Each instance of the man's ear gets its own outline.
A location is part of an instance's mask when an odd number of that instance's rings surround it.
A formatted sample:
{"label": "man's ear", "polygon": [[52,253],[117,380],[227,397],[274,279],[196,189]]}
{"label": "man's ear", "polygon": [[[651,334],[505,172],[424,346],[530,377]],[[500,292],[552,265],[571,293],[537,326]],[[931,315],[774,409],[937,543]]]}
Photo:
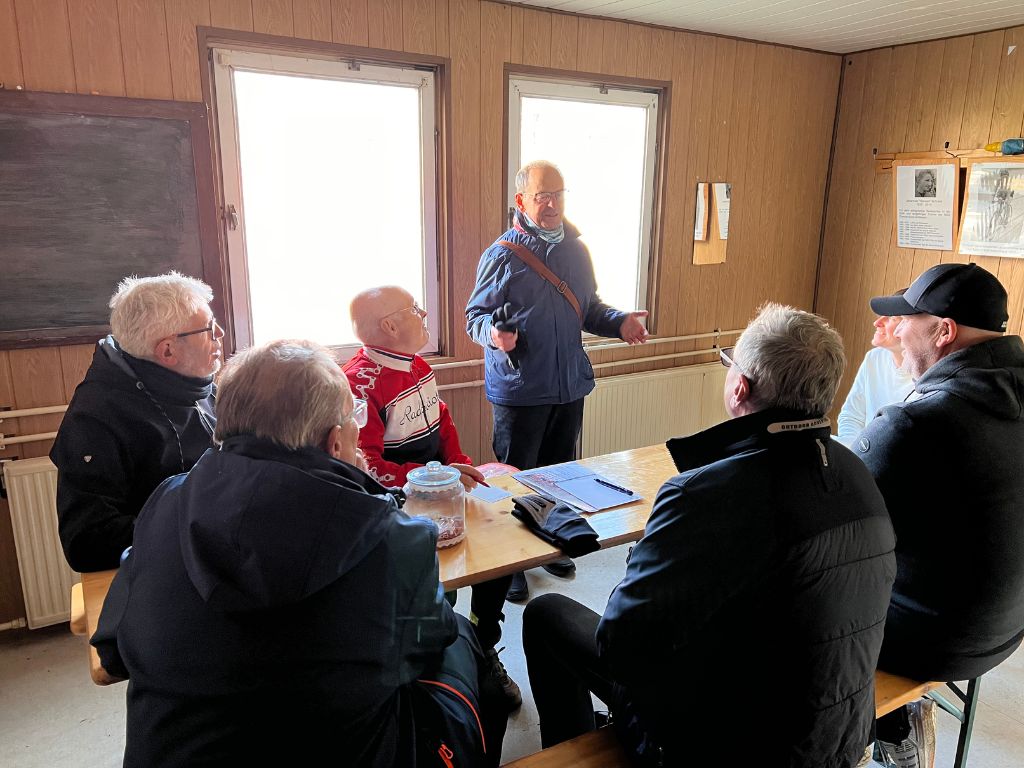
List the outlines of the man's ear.
{"label": "man's ear", "polygon": [[166,338],[159,341],[154,350],[154,359],[166,367],[173,367],[178,361],[174,344],[170,338]]}
{"label": "man's ear", "polygon": [[330,430],[325,441],[324,450],[334,459],[341,459],[342,451],[342,425],[335,425]]}
{"label": "man's ear", "polygon": [[525,211],[523,200],[523,192],[516,192],[514,200],[515,200],[516,208],[520,211]]}
{"label": "man's ear", "polygon": [[381,332],[387,337],[391,339],[396,338],[399,332],[398,324],[390,317],[386,317],[380,321],[379,326]]}
{"label": "man's ear", "polygon": [[743,412],[747,406],[750,396],[750,389],[749,382],[744,375],[737,373],[733,387],[728,394],[730,410],[734,412]]}
{"label": "man's ear", "polygon": [[955,320],[948,318],[942,318],[936,332],[935,346],[940,349],[954,343],[958,335],[958,326]]}

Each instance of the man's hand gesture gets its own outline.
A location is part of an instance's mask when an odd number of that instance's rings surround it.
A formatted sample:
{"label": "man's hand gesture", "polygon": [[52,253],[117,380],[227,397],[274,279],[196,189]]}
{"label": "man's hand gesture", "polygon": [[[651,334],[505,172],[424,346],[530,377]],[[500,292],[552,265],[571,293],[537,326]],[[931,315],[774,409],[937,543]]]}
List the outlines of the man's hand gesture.
{"label": "man's hand gesture", "polygon": [[620,327],[620,337],[629,344],[641,344],[646,342],[649,335],[641,319],[648,317],[648,311],[637,311],[628,314]]}

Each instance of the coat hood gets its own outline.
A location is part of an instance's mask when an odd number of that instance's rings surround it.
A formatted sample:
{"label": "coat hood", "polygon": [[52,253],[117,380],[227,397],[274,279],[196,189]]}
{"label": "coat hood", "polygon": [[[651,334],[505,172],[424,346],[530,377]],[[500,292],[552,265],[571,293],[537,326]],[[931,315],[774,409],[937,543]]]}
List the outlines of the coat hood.
{"label": "coat hood", "polygon": [[314,448],[288,450],[260,437],[240,436],[227,439],[219,449],[209,449],[189,474],[168,480],[179,487],[167,491],[174,494],[180,545],[187,575],[207,605],[224,611],[239,612],[276,607],[298,602],[331,584],[354,567],[380,543],[399,510],[395,499],[367,474]]}
{"label": "coat hood", "polygon": [[997,418],[1005,420],[1020,420],[1024,415],[1024,344],[1019,336],[1005,336],[974,345],[956,352],[944,358],[927,370],[915,384],[915,390],[922,395],[937,391],[944,391],[968,401],[978,408]]}

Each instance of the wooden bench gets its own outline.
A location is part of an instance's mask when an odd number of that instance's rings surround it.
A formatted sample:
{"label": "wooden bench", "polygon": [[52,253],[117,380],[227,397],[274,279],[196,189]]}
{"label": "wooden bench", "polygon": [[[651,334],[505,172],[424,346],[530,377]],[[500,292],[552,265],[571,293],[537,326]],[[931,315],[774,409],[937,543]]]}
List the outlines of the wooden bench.
{"label": "wooden bench", "polygon": [[[629,761],[619,744],[611,728],[603,728],[506,764],[504,768],[607,768],[629,767]],[[903,705],[919,698],[943,684],[936,682],[921,682],[878,671],[875,677],[876,718],[893,711]]]}

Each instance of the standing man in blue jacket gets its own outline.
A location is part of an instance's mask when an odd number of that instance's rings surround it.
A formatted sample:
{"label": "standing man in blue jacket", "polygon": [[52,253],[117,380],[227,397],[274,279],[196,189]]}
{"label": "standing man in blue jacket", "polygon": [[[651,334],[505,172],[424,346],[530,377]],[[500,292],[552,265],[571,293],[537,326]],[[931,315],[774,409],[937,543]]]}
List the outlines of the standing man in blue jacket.
{"label": "standing man in blue jacket", "polygon": [[[594,389],[594,372],[582,345],[581,330],[601,336],[620,338],[631,344],[646,342],[645,311],[623,312],[604,304],[598,296],[592,261],[576,227],[564,219],[565,184],[559,169],[550,162],[536,161],[523,166],[516,175],[516,213],[513,226],[483,253],[478,267],[476,284],[466,309],[468,334],[485,349],[485,393],[493,408],[493,449],[498,460],[524,470],[572,460],[582,423],[583,398]],[[528,595],[525,579],[518,573],[509,592],[509,599],[524,600]],[[571,561],[544,567],[557,575],[566,575],[574,569]],[[528,263],[530,253],[555,276],[555,283]]]}

